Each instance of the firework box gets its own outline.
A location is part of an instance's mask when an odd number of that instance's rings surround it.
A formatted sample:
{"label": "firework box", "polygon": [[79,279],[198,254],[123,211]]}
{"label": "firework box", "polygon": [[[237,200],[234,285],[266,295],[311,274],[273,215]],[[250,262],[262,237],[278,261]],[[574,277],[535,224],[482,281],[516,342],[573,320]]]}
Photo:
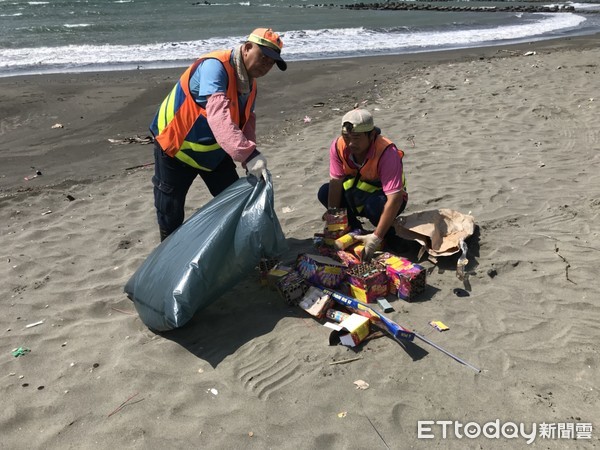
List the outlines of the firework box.
{"label": "firework box", "polygon": [[327,256],[308,254],[302,254],[298,256],[296,263],[296,271],[306,280],[313,284],[319,285],[324,287],[333,288],[337,287],[343,280],[345,276],[345,266],[341,263]]}
{"label": "firework box", "polygon": [[343,250],[339,250],[336,252],[336,256],[346,267],[350,267],[360,263],[360,259],[353,254],[349,252]]}
{"label": "firework box", "polygon": [[324,317],[326,312],[333,304],[333,300],[329,295],[324,293],[321,289],[311,286],[305,294],[299,303],[298,306],[314,317],[320,318]]}
{"label": "firework box", "polygon": [[305,280],[296,272],[292,271],[279,279],[276,283],[276,288],[288,305],[297,305],[307,291],[309,287]]}
{"label": "firework box", "polygon": [[369,325],[370,323],[369,318],[353,313],[349,317],[338,324],[329,322],[325,325],[333,330],[330,335],[329,340],[330,345],[335,345],[340,344],[350,347],[354,347],[364,340],[368,336],[370,329]]}
{"label": "firework box", "polygon": [[350,295],[360,301],[368,303],[375,303],[377,298],[387,296],[388,292],[388,278],[385,271],[378,265],[371,263],[361,263],[350,267],[346,270],[348,286]]}
{"label": "firework box", "polygon": [[334,245],[336,249],[340,250],[344,250],[349,247],[359,242],[352,233],[348,233],[341,236],[334,241]]}
{"label": "firework box", "polygon": [[277,287],[277,282],[283,277],[293,271],[291,267],[279,264],[268,271],[266,278],[266,284],[273,289]]}
{"label": "firework box", "polygon": [[426,269],[420,265],[412,262],[408,259],[393,255],[389,253],[385,253],[376,258],[376,262],[385,268],[389,282],[390,293],[395,295],[399,298],[410,302],[419,294],[424,291],[426,284]]}

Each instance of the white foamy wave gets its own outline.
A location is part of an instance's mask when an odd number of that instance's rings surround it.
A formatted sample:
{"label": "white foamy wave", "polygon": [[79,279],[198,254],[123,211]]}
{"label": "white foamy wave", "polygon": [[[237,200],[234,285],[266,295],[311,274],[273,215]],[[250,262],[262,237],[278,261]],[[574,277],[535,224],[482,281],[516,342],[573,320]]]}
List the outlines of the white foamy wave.
{"label": "white foamy wave", "polygon": [[64,24],[63,26],[66,28],[83,28],[93,26],[90,24],[83,23],[81,24]]}
{"label": "white foamy wave", "polygon": [[[280,31],[285,40],[284,57],[289,61],[356,56],[395,54],[433,50],[444,48],[458,48],[497,43],[546,35],[551,32],[576,27],[587,19],[575,14],[565,13],[561,14],[540,14],[534,15],[540,20],[500,27],[430,32],[417,32],[404,28],[389,30],[372,30],[363,27],[313,30]],[[79,71],[115,68],[158,67],[168,65],[185,65],[204,53],[220,48],[231,48],[243,41],[246,36],[232,36],[225,38],[215,38],[199,41],[137,45],[72,45],[68,46],[18,49],[0,49],[0,76],[7,76],[16,71],[21,72]]]}
{"label": "white foamy wave", "polygon": [[591,11],[600,10],[600,3],[580,3],[568,2],[567,4],[574,7],[577,10],[589,10]]}
{"label": "white foamy wave", "polygon": [[300,59],[304,56],[316,53],[323,57],[342,52],[348,54],[356,53],[363,54],[400,53],[404,51],[417,51],[422,48],[457,48],[482,44],[527,38],[543,35],[555,31],[576,27],[587,19],[575,14],[539,14],[541,20],[534,23],[528,23],[491,28],[413,33],[409,31],[400,31],[382,34],[361,28],[329,30],[308,30],[289,32],[285,33],[286,53]]}

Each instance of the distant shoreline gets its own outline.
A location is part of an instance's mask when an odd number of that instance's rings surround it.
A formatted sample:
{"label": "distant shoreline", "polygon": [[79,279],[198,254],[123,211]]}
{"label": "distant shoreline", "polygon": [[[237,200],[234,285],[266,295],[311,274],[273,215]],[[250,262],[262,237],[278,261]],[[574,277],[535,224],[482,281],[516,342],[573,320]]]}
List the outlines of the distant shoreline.
{"label": "distant shoreline", "polygon": [[[493,42],[476,44],[469,46],[407,51],[396,53],[372,55],[365,55],[338,56],[301,59],[288,59],[289,62],[298,63],[341,60],[357,58],[384,57],[396,57],[419,58],[421,54],[426,58],[433,54],[435,59],[437,54],[447,53],[451,56],[455,53],[478,51],[476,49],[492,49],[510,47],[517,47],[535,45],[549,46],[554,47],[557,41],[563,41],[576,40],[584,45],[586,41],[592,39],[600,33],[600,31],[581,31],[559,36],[540,36],[520,39],[508,42],[494,43]],[[38,71],[31,69],[19,69],[4,71],[0,68],[0,79],[19,77],[57,75],[69,75],[99,73],[147,71],[152,70],[170,70],[184,68],[192,61],[166,62],[160,62],[132,64],[118,63],[105,65],[91,66],[72,69],[56,68],[57,69],[48,68]],[[579,10],[576,14],[582,13]]]}

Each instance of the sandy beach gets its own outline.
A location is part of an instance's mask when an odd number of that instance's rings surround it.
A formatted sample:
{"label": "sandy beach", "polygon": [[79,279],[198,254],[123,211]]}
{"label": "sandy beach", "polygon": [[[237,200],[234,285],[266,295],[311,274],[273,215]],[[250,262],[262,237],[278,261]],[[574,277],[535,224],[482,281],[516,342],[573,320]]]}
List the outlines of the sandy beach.
{"label": "sandy beach", "polygon": [[[143,324],[122,288],[159,242],[152,192],[152,146],[144,143],[154,111],[183,69],[0,78],[0,134],[4,140],[0,154],[0,271],[3,312],[0,322],[0,448],[201,448],[310,449],[501,448],[598,448],[600,444],[600,314],[598,281],[600,192],[600,36],[555,41],[427,54],[290,63],[287,73],[274,70],[259,82],[257,133],[259,148],[267,157],[274,182],[276,212],[290,246],[284,260],[312,250],[312,236],[323,229],[316,191],[328,178],[328,145],[339,132],[341,116],[356,103],[371,110],[380,129],[407,153],[404,160],[410,198],[405,214],[447,207],[474,216],[478,229],[469,242],[470,296],[458,297],[454,289],[464,287],[455,274],[457,255],[421,263],[428,269],[427,288],[414,303],[395,299],[390,317],[481,369],[479,374],[424,343],[402,346],[386,336],[370,340],[356,349],[328,345],[329,330],[298,308],[287,306],[277,292],[260,285],[257,273],[247,277],[181,329],[156,335]],[[530,445],[522,434],[466,437],[454,424],[521,423],[529,434],[534,426],[539,430]],[[187,217],[211,198],[199,179],[187,199]],[[442,333],[429,326],[431,320],[443,321],[450,329]],[[21,347],[31,351],[15,358],[11,351]],[[440,421],[451,421],[445,439]],[[365,380],[369,389],[357,389],[356,380]],[[416,252],[404,255],[416,261]]]}

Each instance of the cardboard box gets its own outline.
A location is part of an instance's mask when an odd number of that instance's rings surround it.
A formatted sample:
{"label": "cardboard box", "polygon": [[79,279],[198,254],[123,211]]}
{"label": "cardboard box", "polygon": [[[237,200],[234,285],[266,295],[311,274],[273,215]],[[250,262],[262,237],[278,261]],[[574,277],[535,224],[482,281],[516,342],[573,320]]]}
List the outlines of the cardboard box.
{"label": "cardboard box", "polygon": [[327,311],[333,305],[333,300],[329,295],[324,293],[321,289],[311,286],[305,294],[299,303],[298,306],[314,317],[320,318],[324,317]]}
{"label": "cardboard box", "polygon": [[333,330],[330,335],[329,340],[330,345],[335,345],[340,344],[350,347],[354,347],[364,340],[368,335],[370,331],[370,322],[368,318],[354,313],[345,320],[338,324],[328,322],[326,325]]}

